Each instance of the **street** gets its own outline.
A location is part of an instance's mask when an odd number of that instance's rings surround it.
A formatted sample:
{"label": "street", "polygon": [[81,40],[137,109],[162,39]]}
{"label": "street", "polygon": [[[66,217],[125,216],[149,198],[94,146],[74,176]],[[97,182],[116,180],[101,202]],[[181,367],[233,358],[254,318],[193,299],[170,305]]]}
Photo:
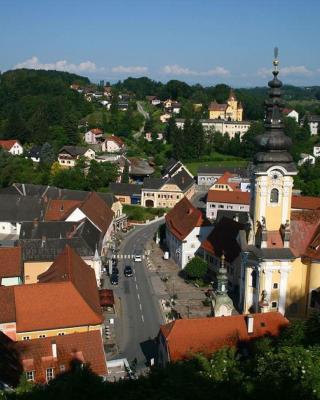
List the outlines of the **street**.
{"label": "street", "polygon": [[[121,308],[116,323],[117,341],[119,345],[119,353],[116,357],[123,358],[127,358],[130,364],[135,359],[137,359],[137,369],[143,369],[146,365],[155,355],[155,346],[153,340],[159,332],[159,326],[163,322],[157,297],[154,293],[152,287],[146,268],[145,259],[141,262],[135,262],[131,259],[119,259],[118,265],[119,271],[119,285],[112,287],[116,296],[120,298]],[[132,255],[136,254],[143,255],[145,243],[152,237],[162,222],[158,221],[149,225],[137,228],[124,239],[120,247],[119,255]],[[124,277],[123,270],[125,265],[131,265],[133,269],[133,277]]]}

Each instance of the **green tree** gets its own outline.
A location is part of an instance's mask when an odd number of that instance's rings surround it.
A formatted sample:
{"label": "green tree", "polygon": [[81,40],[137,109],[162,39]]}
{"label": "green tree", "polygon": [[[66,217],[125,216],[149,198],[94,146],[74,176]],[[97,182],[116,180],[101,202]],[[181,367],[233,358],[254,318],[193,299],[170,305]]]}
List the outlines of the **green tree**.
{"label": "green tree", "polygon": [[122,183],[129,183],[129,164],[127,160],[125,163],[123,174],[122,177]]}
{"label": "green tree", "polygon": [[47,142],[42,145],[40,153],[40,161],[42,164],[46,164],[50,165],[54,162],[55,158],[55,156],[54,151],[51,145]]}
{"label": "green tree", "polygon": [[66,134],[67,144],[70,145],[75,145],[79,143],[79,137],[77,125],[77,120],[75,116],[71,114],[68,114],[65,118],[63,126],[65,134]]}
{"label": "green tree", "polygon": [[199,279],[203,278],[206,274],[208,270],[208,266],[206,262],[201,258],[196,256],[196,257],[192,258],[187,264],[184,270],[188,278],[193,279]]}

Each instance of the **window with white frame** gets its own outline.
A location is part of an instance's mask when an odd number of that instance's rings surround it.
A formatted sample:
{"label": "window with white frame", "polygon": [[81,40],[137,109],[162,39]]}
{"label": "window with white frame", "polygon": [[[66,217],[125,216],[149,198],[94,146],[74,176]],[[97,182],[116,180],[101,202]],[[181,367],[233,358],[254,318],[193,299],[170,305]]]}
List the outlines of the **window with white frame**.
{"label": "window with white frame", "polygon": [[26,371],[26,377],[27,381],[34,381],[35,373],[35,371]]}
{"label": "window with white frame", "polygon": [[52,368],[47,368],[46,371],[46,378],[47,382],[48,382],[54,378],[54,369]]}
{"label": "window with white frame", "polygon": [[30,340],[30,336],[25,336],[24,335],[23,340]]}

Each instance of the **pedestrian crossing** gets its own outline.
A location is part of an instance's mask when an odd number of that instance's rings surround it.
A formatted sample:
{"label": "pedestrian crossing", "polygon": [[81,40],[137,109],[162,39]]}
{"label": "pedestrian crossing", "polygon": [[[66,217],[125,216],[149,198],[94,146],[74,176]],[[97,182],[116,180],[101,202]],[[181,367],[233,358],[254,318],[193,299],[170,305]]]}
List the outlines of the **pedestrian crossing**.
{"label": "pedestrian crossing", "polygon": [[[134,259],[135,255],[133,254],[117,254],[112,256],[114,257],[112,258],[117,259]],[[145,255],[141,255],[142,260],[143,259],[146,259],[146,256]]]}

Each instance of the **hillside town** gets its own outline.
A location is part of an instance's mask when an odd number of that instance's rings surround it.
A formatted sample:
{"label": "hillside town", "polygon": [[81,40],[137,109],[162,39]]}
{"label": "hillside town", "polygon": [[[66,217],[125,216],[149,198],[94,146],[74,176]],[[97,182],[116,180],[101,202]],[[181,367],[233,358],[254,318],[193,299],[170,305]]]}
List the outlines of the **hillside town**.
{"label": "hillside town", "polygon": [[[83,133],[83,146],[64,145],[58,152],[55,164],[62,170],[76,169],[81,161],[88,175],[93,161],[117,165],[117,173],[107,192],[66,189],[48,185],[16,182],[0,190],[0,303],[1,351],[11,365],[1,377],[1,384],[11,388],[17,385],[23,375],[28,382],[45,383],[68,371],[74,363],[90,365],[91,371],[108,381],[136,378],[154,366],[164,367],[169,363],[187,359],[191,353],[199,352],[209,355],[227,346],[233,347],[267,336],[276,336],[296,318],[306,318],[320,308],[319,254],[320,198],[302,195],[294,186],[297,167],[289,151],[291,139],[283,133],[283,118],[288,111],[282,107],[278,63],[275,57],[264,124],[265,132],[257,137],[260,150],[255,155],[252,163],[243,167],[219,167],[200,165],[195,176],[182,160],[170,159],[163,167],[160,175],[155,176],[155,165],[147,160],[128,156],[125,140],[115,134],[105,135],[101,128],[91,128]],[[199,121],[207,129],[242,137],[251,124],[242,120],[243,108],[231,90],[227,104],[209,103],[209,119]],[[31,158],[35,165],[41,162],[41,148],[25,151],[19,140],[1,140],[1,147],[13,157]],[[71,84],[71,90],[76,90],[90,102],[99,101],[106,107],[111,91],[107,85],[102,94]],[[178,103],[150,96],[146,99],[155,107],[160,107],[170,117],[181,109]],[[136,221],[130,212],[130,207],[143,210],[159,209],[160,213]],[[298,115],[292,109],[290,117],[299,122]],[[183,120],[176,119],[177,128],[183,127]]]}
{"label": "hillside town", "polygon": [[318,47],[315,30],[320,6],[310,1],[303,9],[297,1],[251,3],[244,0],[239,8],[235,2],[164,2],[152,5],[146,2],[78,2],[48,3],[31,0],[29,4],[3,3],[0,20],[6,34],[0,71],[0,400],[104,399],[194,400],[210,398],[225,400],[285,400],[320,400],[320,97]]}

